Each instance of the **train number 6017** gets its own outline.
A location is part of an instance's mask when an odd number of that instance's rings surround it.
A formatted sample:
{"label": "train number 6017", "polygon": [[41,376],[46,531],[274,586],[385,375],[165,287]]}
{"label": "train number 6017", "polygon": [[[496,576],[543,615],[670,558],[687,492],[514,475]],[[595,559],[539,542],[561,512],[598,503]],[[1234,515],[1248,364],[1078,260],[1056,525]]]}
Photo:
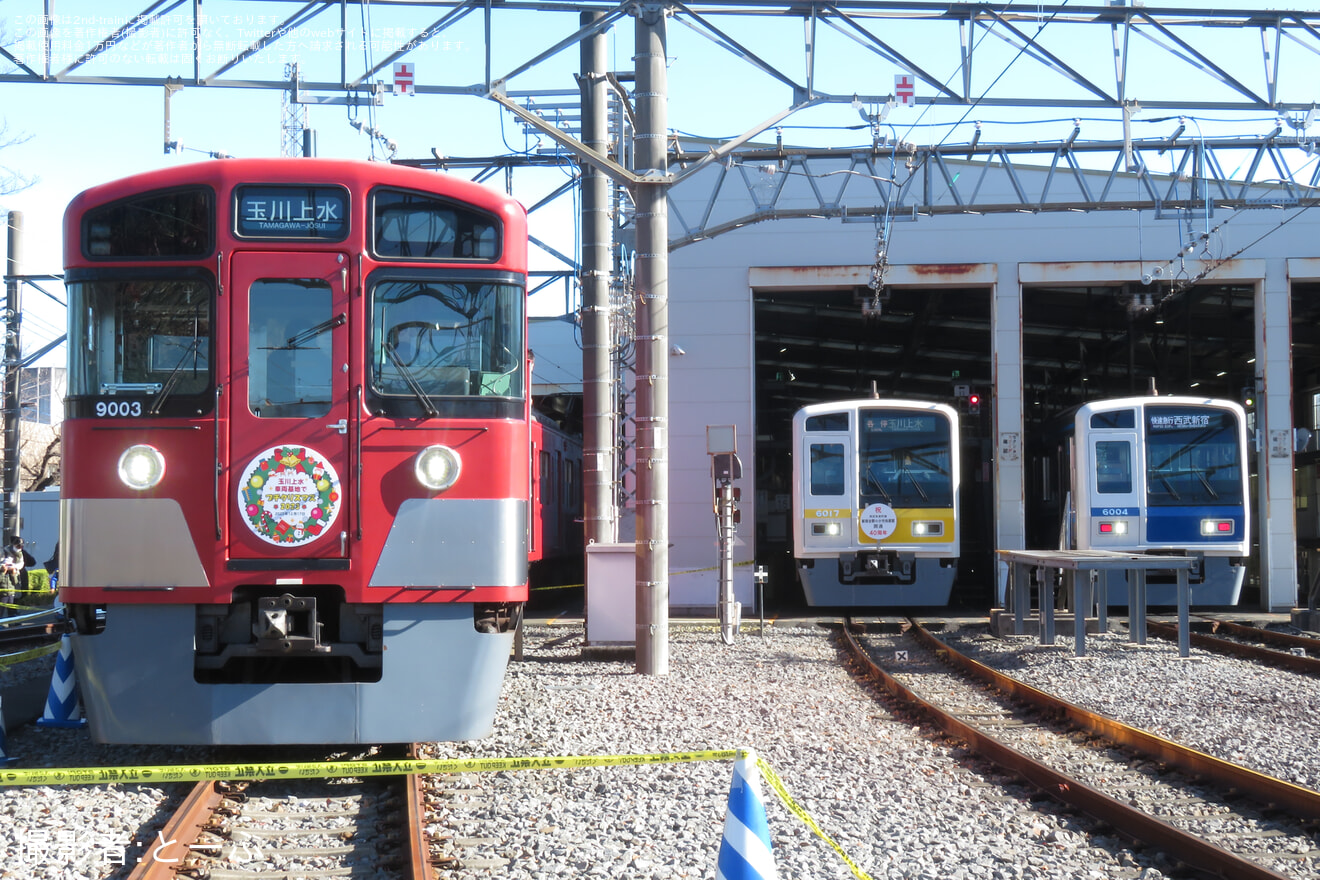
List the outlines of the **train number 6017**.
{"label": "train number 6017", "polygon": [[95,406],[95,416],[100,417],[126,417],[142,415],[142,401],[98,401]]}

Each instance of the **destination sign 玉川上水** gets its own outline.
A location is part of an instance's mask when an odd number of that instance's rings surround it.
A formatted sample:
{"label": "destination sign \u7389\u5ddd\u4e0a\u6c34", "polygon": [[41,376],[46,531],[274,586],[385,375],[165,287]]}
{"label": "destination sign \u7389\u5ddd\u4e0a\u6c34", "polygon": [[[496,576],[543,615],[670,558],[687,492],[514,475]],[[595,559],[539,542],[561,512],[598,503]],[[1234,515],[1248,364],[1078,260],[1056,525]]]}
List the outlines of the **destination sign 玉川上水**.
{"label": "destination sign \u7389\u5ddd\u4e0a\u6c34", "polygon": [[235,229],[239,237],[337,240],[345,237],[347,230],[347,193],[339,187],[244,186],[237,189]]}
{"label": "destination sign \u7389\u5ddd\u4e0a\u6c34", "polygon": [[867,432],[908,433],[929,433],[935,431],[936,421],[933,416],[886,416],[888,417],[867,418],[865,422]]}

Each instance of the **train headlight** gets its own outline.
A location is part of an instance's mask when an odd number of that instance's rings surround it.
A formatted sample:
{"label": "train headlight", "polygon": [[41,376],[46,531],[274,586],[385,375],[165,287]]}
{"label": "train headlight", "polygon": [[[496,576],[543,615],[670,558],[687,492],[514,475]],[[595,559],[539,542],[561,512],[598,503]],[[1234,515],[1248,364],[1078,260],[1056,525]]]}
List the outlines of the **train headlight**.
{"label": "train headlight", "polygon": [[1227,537],[1232,537],[1234,530],[1234,525],[1232,520],[1225,520],[1205,519],[1201,521],[1201,534],[1204,536]]}
{"label": "train headlight", "polygon": [[447,489],[457,481],[461,471],[461,458],[455,450],[443,445],[434,445],[426,448],[419,452],[415,461],[415,473],[420,483],[428,489],[439,491]]}
{"label": "train headlight", "polygon": [[938,536],[942,535],[944,531],[944,523],[941,521],[917,521],[912,524],[912,534],[917,537]]}
{"label": "train headlight", "polygon": [[1127,531],[1127,525],[1126,521],[1118,521],[1112,522],[1106,521],[1100,523],[1098,528],[1101,534],[1110,534],[1119,536],[1126,535]]}
{"label": "train headlight", "polygon": [[163,455],[151,445],[134,445],[125,450],[118,460],[118,475],[122,482],[131,489],[140,491],[150,489],[159,484],[165,472],[165,461]]}
{"label": "train headlight", "polygon": [[815,536],[823,536],[836,537],[842,534],[842,528],[840,523],[836,522],[830,522],[826,523],[812,523],[812,534]]}

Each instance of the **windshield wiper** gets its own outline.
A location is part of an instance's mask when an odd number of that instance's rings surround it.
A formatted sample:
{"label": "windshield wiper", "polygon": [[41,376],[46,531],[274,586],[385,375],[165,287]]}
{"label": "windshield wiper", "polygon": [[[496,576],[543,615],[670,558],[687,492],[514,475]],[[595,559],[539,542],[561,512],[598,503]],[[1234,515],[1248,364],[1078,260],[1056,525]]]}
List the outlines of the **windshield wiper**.
{"label": "windshield wiper", "polygon": [[929,502],[929,498],[928,494],[916,479],[910,468],[905,466],[901,469],[900,474],[906,476],[916,490],[923,502]]}
{"label": "windshield wiper", "polygon": [[147,409],[150,415],[157,415],[182,375],[181,371],[189,356],[197,354],[201,341],[201,337],[195,336],[185,350]]}
{"label": "windshield wiper", "polygon": [[402,360],[393,344],[387,341],[382,345],[385,352],[402,376],[416,398],[422,405],[427,415],[433,418],[439,415],[438,410],[411,370]]}
{"label": "windshield wiper", "polygon": [[299,348],[303,342],[307,342],[334,328],[345,324],[347,319],[345,313],[341,313],[317,324],[288,338],[283,346],[275,350],[289,350]]}
{"label": "windshield wiper", "polygon": [[870,466],[866,471],[866,481],[869,487],[873,489],[884,498],[885,502],[892,504],[892,497],[884,488],[880,480],[876,477],[874,472]]}

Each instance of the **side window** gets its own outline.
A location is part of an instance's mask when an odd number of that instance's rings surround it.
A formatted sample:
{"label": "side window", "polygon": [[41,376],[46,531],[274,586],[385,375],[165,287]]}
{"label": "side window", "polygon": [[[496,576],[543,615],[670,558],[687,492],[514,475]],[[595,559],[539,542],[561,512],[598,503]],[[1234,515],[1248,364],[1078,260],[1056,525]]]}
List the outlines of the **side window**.
{"label": "side window", "polygon": [[543,505],[551,505],[554,501],[552,480],[553,476],[552,458],[548,451],[542,450],[540,454],[540,469],[541,503]]}
{"label": "side window", "polygon": [[810,445],[810,495],[843,495],[845,491],[844,466],[844,445],[840,443],[820,443]]}
{"label": "side window", "polygon": [[1131,446],[1129,442],[1117,440],[1108,441],[1100,440],[1095,443],[1096,492],[1100,494],[1128,494],[1132,492]]}

